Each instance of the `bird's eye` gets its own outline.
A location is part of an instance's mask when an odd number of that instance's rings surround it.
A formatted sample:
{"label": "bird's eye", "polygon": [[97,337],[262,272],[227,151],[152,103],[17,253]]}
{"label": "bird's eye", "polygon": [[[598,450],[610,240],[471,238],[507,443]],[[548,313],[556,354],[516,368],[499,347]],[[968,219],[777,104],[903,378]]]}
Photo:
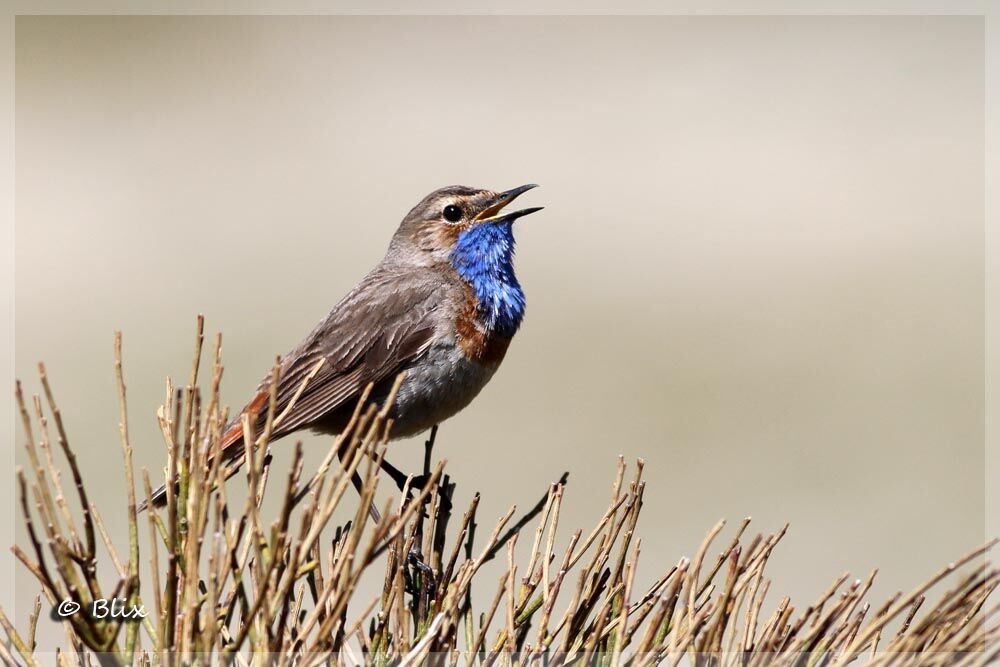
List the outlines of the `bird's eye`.
{"label": "bird's eye", "polygon": [[444,218],[449,222],[455,223],[461,220],[463,216],[462,210],[457,205],[449,205],[444,208],[443,213]]}

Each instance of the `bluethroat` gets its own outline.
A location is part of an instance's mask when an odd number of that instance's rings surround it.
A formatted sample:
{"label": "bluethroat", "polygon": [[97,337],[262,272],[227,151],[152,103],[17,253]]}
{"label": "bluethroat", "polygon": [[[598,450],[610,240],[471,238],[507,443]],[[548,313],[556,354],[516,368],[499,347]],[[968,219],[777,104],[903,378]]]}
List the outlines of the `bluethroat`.
{"label": "bluethroat", "polygon": [[[502,192],[459,186],[444,187],[429,194],[406,215],[392,238],[385,256],[322,320],[297,347],[282,358],[276,394],[276,414],[281,414],[290,403],[293,407],[273,430],[271,441],[305,428],[324,434],[339,434],[346,426],[363,391],[372,383],[371,401],[383,406],[399,373],[406,372],[391,408],[393,439],[415,435],[441,423],[467,406],[495,374],[525,314],[525,297],[514,271],[514,221],[542,209],[538,206],[504,213],[505,206],[536,185],[530,184]],[[221,442],[220,462],[237,468],[244,455],[242,422],[239,416],[228,425]],[[269,374],[239,415],[248,415],[259,434],[264,427],[270,393]],[[292,398],[315,367],[319,369],[293,404]],[[154,503],[162,504],[166,493],[162,487],[154,495]]]}

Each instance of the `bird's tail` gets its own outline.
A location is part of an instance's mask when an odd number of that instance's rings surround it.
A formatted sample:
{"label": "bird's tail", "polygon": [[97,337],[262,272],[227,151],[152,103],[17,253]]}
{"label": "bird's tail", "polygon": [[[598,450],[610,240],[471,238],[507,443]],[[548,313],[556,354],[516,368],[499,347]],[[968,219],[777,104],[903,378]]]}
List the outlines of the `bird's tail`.
{"label": "bird's tail", "polygon": [[167,497],[166,484],[160,486],[152,492],[150,499],[143,499],[137,506],[137,512],[141,513],[147,509],[151,505],[156,508],[160,508],[166,506],[167,502]]}
{"label": "bird's tail", "polygon": [[[261,417],[266,414],[265,410],[271,395],[265,391],[259,391],[250,403],[245,407],[237,418],[230,422],[222,436],[217,455],[221,457],[221,464],[226,468],[224,476],[227,480],[238,471],[243,462],[243,424],[241,420],[244,414],[250,415],[250,422],[257,422],[258,431],[261,426]],[[153,507],[164,507],[167,503],[167,487],[165,483],[154,491],[151,497]],[[150,502],[143,500],[135,509],[140,512],[148,508]],[[211,454],[208,459],[208,464],[210,468],[217,454]]]}
{"label": "bird's tail", "polygon": [[[237,423],[230,426],[226,431],[222,440],[222,453],[223,457],[222,464],[227,468],[226,477],[236,472],[242,463],[244,457],[232,455],[236,450],[242,446],[243,436],[241,424]],[[149,499],[143,501],[137,505],[137,511],[141,512],[147,509],[150,504],[157,509],[166,506],[167,500],[167,488],[165,483],[153,491]],[[210,458],[207,466],[211,467],[214,457]]]}
{"label": "bird's tail", "polygon": [[[242,419],[238,417],[230,423],[222,437],[219,448],[219,454],[222,465],[226,466],[225,477],[227,478],[236,472],[242,464],[244,457]],[[141,512],[147,509],[150,504],[150,500],[153,507],[161,508],[165,506],[167,501],[167,485],[161,485],[151,495],[149,500],[143,500],[137,507],[137,511]],[[269,393],[261,391],[241,414],[251,414],[251,420],[259,419],[263,408],[267,405],[269,398]],[[210,468],[215,458],[215,455],[211,455],[208,462]]]}

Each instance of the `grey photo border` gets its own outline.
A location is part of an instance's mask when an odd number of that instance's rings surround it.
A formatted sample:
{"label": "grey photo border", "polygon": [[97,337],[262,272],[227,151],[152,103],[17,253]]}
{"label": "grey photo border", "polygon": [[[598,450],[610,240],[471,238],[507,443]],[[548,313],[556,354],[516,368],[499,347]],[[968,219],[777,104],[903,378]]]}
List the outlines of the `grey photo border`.
{"label": "grey photo border", "polygon": [[[985,514],[984,537],[1000,536],[1000,512],[996,511],[1000,496],[1000,438],[997,434],[1000,400],[997,396],[1000,356],[990,336],[1000,330],[1000,286],[997,194],[1000,190],[1000,41],[1000,0],[515,0],[369,0],[131,0],[3,0],[2,9],[3,28],[0,32],[0,119],[0,144],[5,158],[0,165],[0,307],[7,314],[0,329],[0,372],[12,391],[14,375],[15,237],[15,190],[14,73],[15,20],[18,15],[56,14],[117,15],[635,15],[833,15],[962,15],[983,17],[985,46],[984,236],[985,240],[985,357],[984,380],[985,414]],[[0,482],[8,510],[0,513],[0,605],[14,617],[20,617],[14,605],[15,560],[7,547],[15,542],[14,465],[16,436],[13,400],[0,401],[0,432],[6,434],[3,456],[8,472]]]}

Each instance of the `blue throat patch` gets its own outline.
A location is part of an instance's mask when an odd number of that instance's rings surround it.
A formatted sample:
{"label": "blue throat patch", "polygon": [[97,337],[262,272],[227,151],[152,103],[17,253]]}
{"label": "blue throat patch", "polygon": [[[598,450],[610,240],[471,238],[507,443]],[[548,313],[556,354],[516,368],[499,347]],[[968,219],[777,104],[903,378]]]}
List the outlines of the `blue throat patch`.
{"label": "blue throat patch", "polygon": [[511,223],[487,223],[474,226],[461,233],[450,256],[452,264],[458,273],[471,287],[477,300],[478,318],[488,332],[493,332],[506,337],[514,336],[523,318],[525,309],[525,296],[515,276],[513,266],[514,242]]}

